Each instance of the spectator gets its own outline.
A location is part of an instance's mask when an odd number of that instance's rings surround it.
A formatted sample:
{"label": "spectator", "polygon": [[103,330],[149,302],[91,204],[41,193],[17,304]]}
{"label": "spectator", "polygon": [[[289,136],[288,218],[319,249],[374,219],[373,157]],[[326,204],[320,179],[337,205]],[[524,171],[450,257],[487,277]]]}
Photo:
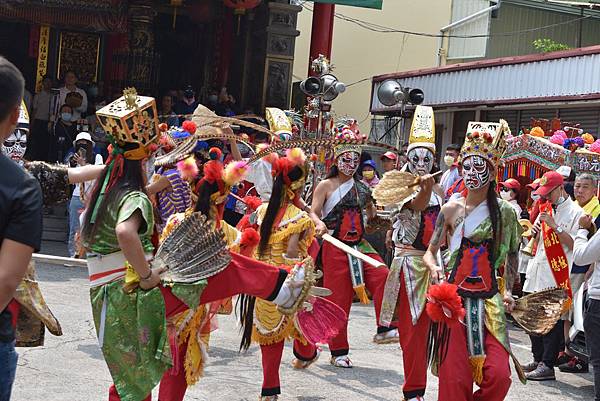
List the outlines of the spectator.
{"label": "spectator", "polygon": [[72,109],[72,121],[76,121],[80,119],[82,113],[86,112],[88,105],[88,101],[86,92],[77,86],[78,78],[73,70],[68,70],[64,76],[64,86],[59,89],[59,104],[68,104]]}
{"label": "spectator", "polygon": [[[69,205],[69,236],[68,245],[69,255],[74,258],[79,256],[77,251],[76,240],[76,235],[79,231],[80,225],[80,217],[84,209],[85,203],[90,192],[94,185],[94,181],[89,181],[75,185]],[[80,132],[73,143],[73,147],[68,154],[67,159],[71,167],[82,166],[90,164],[100,165],[104,163],[101,155],[94,151],[94,142],[91,136],[88,132]]]}
{"label": "spectator", "polygon": [[179,126],[179,119],[173,109],[173,98],[169,95],[164,95],[161,99],[161,108],[159,113],[160,117],[160,122],[166,123],[169,127],[174,126]]}
{"label": "spectator", "polygon": [[[540,212],[532,229],[533,235],[537,235],[538,243],[536,254],[530,261],[528,265],[523,291],[528,293],[532,293],[558,286],[554,273],[550,266],[549,257],[546,250],[546,245],[551,246],[556,244],[549,240],[549,244],[545,244],[546,235],[541,232],[541,223],[544,222],[558,239],[560,247],[548,248],[559,258],[566,259],[567,269],[572,265],[572,254],[574,239],[578,229],[578,220],[583,214],[583,210],[569,197],[564,188],[564,179],[557,171],[549,171],[544,174],[535,193],[540,196],[541,201],[548,201],[554,210],[553,215],[546,211],[540,206]],[[555,373],[554,368],[561,349],[564,345],[563,320],[559,320],[553,328],[544,336],[530,336],[532,345],[533,362],[523,366],[528,380],[537,381],[555,380]],[[553,259],[554,263],[558,265],[557,261]]]}
{"label": "spectator", "polygon": [[218,91],[213,89],[209,93],[207,99],[207,106],[210,110],[215,111],[217,109],[219,101]]}
{"label": "spectator", "polygon": [[575,175],[573,170],[571,167],[563,165],[559,167],[556,171],[562,176],[565,182],[564,186],[567,193],[574,200],[574,185]]}
{"label": "spectator", "polygon": [[397,166],[400,169],[404,167],[407,161],[408,142],[406,142],[402,145]]}
{"label": "spectator", "polygon": [[42,91],[35,95],[31,112],[33,122],[28,145],[28,160],[34,160],[49,161],[50,154],[49,149],[51,148],[52,140],[49,127],[53,110],[53,105],[56,100],[52,88],[53,81],[50,77],[45,76],[42,81]]}
{"label": "spectator", "polygon": [[215,109],[215,113],[220,116],[231,117],[237,115],[237,109],[235,103],[235,98],[227,93],[227,87],[223,87],[220,92],[218,98],[219,102]]}
{"label": "spectator", "polygon": [[383,154],[380,158],[382,162],[384,173],[390,171],[394,170],[397,166],[396,164],[398,159],[398,157],[395,152],[388,151]]}
{"label": "spectator", "polygon": [[588,293],[587,310],[584,319],[584,328],[587,347],[589,351],[589,362],[592,364],[594,373],[595,401],[600,401],[600,232],[596,231],[594,235],[588,240],[588,238],[593,230],[593,217],[588,214],[580,218],[579,223],[580,228],[574,242],[574,249],[573,254],[574,262],[580,265],[593,265],[591,278],[588,284]]}
{"label": "spectator", "polygon": [[460,168],[458,162],[458,158],[460,151],[461,146],[457,144],[450,144],[446,149],[444,159],[444,163],[448,168],[448,170],[444,172],[440,181],[440,184],[445,194],[453,184],[459,179],[461,175]]}
{"label": "spectator", "polygon": [[[13,324],[16,320],[19,306],[13,299],[15,291],[25,274],[33,251],[40,249],[42,225],[42,197],[40,187],[36,180],[15,163],[4,155],[0,153],[0,227],[0,400],[9,400],[15,376],[18,357],[15,350],[15,329]],[[24,86],[23,76],[15,66],[4,58],[0,56],[0,141],[4,141],[14,130],[18,121]]]}
{"label": "spectator", "polygon": [[182,116],[180,119],[192,118],[184,117],[183,116],[187,116],[193,114],[199,103],[197,102],[195,97],[195,93],[192,87],[188,86],[185,90],[181,99],[175,106],[175,114]]}
{"label": "spectator", "polygon": [[361,172],[362,179],[361,181],[370,188],[374,188],[379,182],[378,174],[376,168],[376,163],[372,160],[368,160],[363,162]]}
{"label": "spectator", "polygon": [[522,209],[517,200],[521,187],[520,182],[513,178],[510,178],[505,181],[500,183],[501,190],[500,193],[500,197],[510,203],[510,204],[516,212],[517,218],[520,218]]}
{"label": "spectator", "polygon": [[52,159],[52,161],[63,162],[71,143],[74,141],[77,133],[76,126],[72,121],[72,116],[73,110],[71,106],[65,104],[60,107],[59,114],[59,118],[54,127],[54,149]]}

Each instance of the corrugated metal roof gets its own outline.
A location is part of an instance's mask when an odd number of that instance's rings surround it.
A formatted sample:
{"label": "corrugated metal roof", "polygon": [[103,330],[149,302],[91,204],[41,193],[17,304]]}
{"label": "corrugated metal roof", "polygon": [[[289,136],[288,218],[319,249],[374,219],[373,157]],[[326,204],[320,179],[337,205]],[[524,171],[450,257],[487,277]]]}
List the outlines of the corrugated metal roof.
{"label": "corrugated metal roof", "polygon": [[600,45],[588,48],[580,49],[553,54],[525,56],[502,59],[489,60],[397,74],[389,74],[373,78],[373,95],[371,101],[371,112],[376,113],[383,113],[396,110],[396,108],[383,106],[377,99],[377,90],[383,80],[393,77],[406,87],[423,89],[425,96],[424,104],[434,106],[493,105],[562,100],[580,100],[600,97]]}

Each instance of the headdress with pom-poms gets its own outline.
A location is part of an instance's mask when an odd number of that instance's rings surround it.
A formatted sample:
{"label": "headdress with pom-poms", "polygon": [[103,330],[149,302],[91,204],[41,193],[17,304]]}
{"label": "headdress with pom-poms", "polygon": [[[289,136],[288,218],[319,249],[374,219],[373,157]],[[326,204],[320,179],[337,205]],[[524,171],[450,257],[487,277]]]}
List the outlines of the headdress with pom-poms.
{"label": "headdress with pom-poms", "polygon": [[345,121],[345,124],[338,125],[334,130],[335,134],[335,139],[340,139],[358,142],[356,143],[342,144],[334,146],[334,158],[339,157],[342,153],[353,152],[360,154],[362,150],[362,144],[365,138],[361,134],[356,120],[352,119]]}

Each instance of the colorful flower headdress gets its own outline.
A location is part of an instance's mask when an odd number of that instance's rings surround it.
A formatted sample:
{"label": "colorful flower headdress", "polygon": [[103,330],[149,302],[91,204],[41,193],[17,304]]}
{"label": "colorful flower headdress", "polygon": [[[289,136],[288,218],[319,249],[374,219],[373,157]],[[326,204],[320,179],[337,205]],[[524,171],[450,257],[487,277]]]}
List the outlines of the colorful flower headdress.
{"label": "colorful flower headdress", "polygon": [[334,159],[344,153],[350,152],[361,153],[362,149],[362,143],[366,140],[361,134],[356,120],[350,120],[349,123],[335,129],[335,138],[354,141],[358,143],[354,143],[337,145],[334,148]]}
{"label": "colorful flower headdress", "polygon": [[507,147],[505,135],[510,134],[510,130],[505,120],[500,120],[500,123],[484,122],[469,122],[465,139],[460,155],[461,159],[471,156],[477,155],[485,159],[494,166],[497,166]]}

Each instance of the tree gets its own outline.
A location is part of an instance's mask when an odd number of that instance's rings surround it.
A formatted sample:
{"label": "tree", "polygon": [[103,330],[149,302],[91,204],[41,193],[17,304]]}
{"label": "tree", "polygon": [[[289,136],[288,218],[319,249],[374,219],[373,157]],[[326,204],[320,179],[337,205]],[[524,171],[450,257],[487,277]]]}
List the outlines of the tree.
{"label": "tree", "polygon": [[535,49],[539,52],[550,52],[571,49],[568,45],[556,42],[554,40],[546,38],[541,38],[533,41],[533,45]]}

